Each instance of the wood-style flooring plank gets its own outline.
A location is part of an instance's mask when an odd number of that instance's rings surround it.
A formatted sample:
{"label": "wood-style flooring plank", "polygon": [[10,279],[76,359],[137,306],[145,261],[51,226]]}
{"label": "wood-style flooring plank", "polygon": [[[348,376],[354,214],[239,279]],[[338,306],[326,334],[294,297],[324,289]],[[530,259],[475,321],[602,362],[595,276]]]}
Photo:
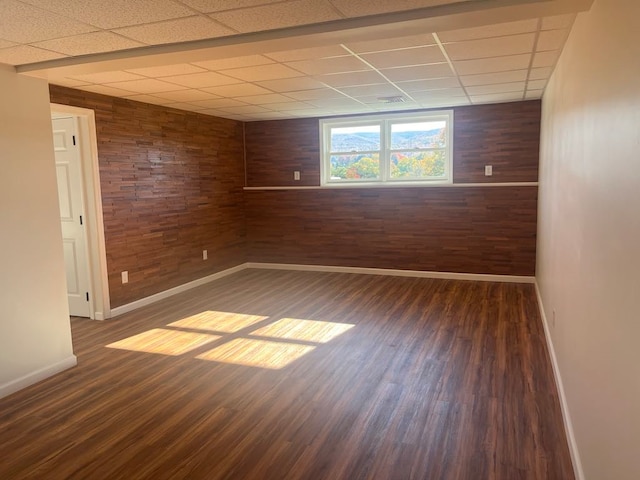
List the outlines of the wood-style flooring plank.
{"label": "wood-style flooring plank", "polygon": [[71,319],[78,366],[0,401],[0,479],[199,479],[214,480],[315,479],[569,480],[574,478],[558,400],[533,286],[525,285],[307,272],[247,270],[105,322]]}

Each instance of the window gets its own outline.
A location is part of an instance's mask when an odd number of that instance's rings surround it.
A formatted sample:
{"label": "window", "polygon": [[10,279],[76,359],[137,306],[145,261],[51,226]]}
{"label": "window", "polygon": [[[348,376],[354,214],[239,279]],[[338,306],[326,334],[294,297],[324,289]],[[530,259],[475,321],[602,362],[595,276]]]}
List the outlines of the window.
{"label": "window", "polygon": [[401,114],[366,116],[324,120],[320,121],[322,149],[322,185],[352,184],[380,184],[408,182],[421,183],[452,183],[452,146],[453,110],[431,112],[424,114]]}

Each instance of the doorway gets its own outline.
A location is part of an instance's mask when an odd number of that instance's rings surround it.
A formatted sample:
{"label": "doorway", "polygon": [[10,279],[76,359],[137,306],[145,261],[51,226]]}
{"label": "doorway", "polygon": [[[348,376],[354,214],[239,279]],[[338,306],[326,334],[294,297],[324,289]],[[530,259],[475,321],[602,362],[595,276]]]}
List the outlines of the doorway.
{"label": "doorway", "polygon": [[98,163],[95,118],[93,110],[55,104],[51,104],[52,124],[56,162],[66,273],[70,315],[103,320],[111,317],[109,297],[103,218]]}

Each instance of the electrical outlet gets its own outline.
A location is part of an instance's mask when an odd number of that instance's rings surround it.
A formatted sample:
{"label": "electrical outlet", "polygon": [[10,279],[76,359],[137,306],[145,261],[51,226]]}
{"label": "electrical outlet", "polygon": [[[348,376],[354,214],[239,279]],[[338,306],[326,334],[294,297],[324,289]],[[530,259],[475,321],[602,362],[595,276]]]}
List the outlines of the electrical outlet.
{"label": "electrical outlet", "polygon": [[299,181],[301,177],[300,176],[300,171],[294,171],[294,180]]}
{"label": "electrical outlet", "polygon": [[121,274],[122,284],[127,284],[129,280],[128,275],[128,271],[123,271]]}
{"label": "electrical outlet", "polygon": [[485,168],[485,176],[492,176],[492,165],[486,165]]}
{"label": "electrical outlet", "polygon": [[203,260],[207,260],[208,258],[208,254],[207,250],[203,250],[202,254]]}

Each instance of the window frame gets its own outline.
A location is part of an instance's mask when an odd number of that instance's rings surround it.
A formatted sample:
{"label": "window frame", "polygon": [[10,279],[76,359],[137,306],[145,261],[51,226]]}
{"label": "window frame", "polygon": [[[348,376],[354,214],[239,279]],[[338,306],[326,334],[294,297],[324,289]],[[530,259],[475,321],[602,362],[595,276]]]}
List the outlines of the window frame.
{"label": "window frame", "polygon": [[[319,120],[320,138],[320,159],[321,187],[333,187],[346,186],[350,187],[365,186],[379,187],[384,186],[420,185],[424,186],[449,184],[453,184],[453,139],[454,113],[452,109],[425,112],[419,112],[365,115],[323,119]],[[330,158],[332,154],[340,154],[347,155],[354,152],[331,152],[331,129],[343,127],[372,126],[380,125],[380,150],[356,152],[358,154],[379,153],[380,175],[378,179],[359,179],[331,180],[330,176],[331,168]],[[442,120],[446,121],[446,143],[444,148],[391,149],[391,125],[407,123],[416,123]],[[397,152],[420,151],[441,151],[445,151],[445,177],[424,178],[391,178],[391,155]]]}

